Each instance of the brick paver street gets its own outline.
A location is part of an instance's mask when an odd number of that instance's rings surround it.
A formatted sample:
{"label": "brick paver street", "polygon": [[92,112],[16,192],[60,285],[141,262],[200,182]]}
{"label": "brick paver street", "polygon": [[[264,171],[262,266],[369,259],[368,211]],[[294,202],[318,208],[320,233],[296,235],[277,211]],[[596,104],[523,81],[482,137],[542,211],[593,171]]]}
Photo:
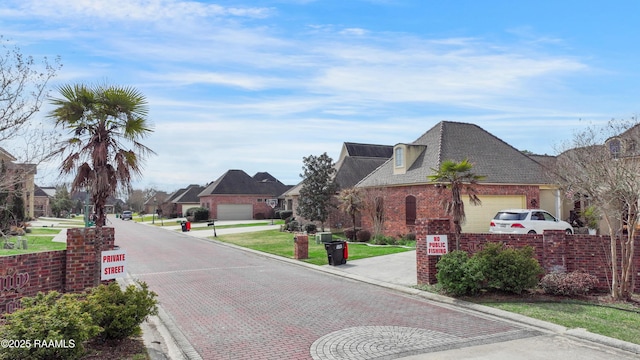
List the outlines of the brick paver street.
{"label": "brick paver street", "polygon": [[159,294],[160,306],[199,355],[203,359],[392,359],[412,355],[531,337],[541,334],[525,326],[447,307],[443,305],[378,287],[265,257],[183,234],[128,222],[116,222],[116,244],[127,250],[129,274],[134,278],[147,282],[152,290]]}

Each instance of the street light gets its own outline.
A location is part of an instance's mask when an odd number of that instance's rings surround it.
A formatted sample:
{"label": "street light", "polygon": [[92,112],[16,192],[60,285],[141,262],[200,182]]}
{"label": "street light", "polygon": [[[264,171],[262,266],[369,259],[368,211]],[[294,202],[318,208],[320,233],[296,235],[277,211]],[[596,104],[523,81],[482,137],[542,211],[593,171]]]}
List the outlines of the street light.
{"label": "street light", "polygon": [[155,214],[157,210],[157,199],[158,198],[154,197],[154,210],[152,214],[152,224],[155,224]]}

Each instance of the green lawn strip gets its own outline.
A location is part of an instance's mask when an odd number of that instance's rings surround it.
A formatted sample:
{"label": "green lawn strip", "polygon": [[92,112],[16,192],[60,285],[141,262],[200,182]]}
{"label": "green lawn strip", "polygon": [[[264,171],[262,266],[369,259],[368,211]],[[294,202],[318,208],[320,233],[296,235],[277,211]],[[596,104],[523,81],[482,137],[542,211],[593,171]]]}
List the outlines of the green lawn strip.
{"label": "green lawn strip", "polygon": [[[28,244],[27,249],[8,249],[0,248],[0,256],[23,254],[37,252],[47,251],[62,250],[66,249],[66,243],[62,242],[52,242],[54,236],[32,235],[34,236],[28,235],[26,237]],[[9,238],[10,242],[15,243],[16,237]],[[4,246],[4,240],[0,240],[0,247]]]}
{"label": "green lawn strip", "polygon": [[615,307],[628,309],[628,311],[622,310],[607,306],[601,306],[589,303],[573,301],[559,301],[557,302],[477,302],[483,305],[492,307],[516,313],[530,317],[554,323],[569,328],[583,328],[591,332],[629,342],[640,344],[640,308],[616,304]]}
{"label": "green lawn strip", "polygon": [[[223,235],[213,238],[219,241],[231,243],[240,246],[284,257],[290,258],[294,258],[294,234],[277,230],[268,230],[259,232]],[[349,260],[353,260],[407,251],[412,249],[403,247],[379,246],[372,247],[365,244],[355,243],[350,243],[348,248],[349,252]],[[323,244],[316,244],[314,236],[309,235],[309,248],[308,252],[309,258],[303,261],[317,265],[325,265],[328,263],[327,258],[327,253]]]}
{"label": "green lawn strip", "polygon": [[29,230],[30,230],[29,234],[36,235],[43,235],[58,234],[61,230],[62,229],[54,228],[48,228],[44,227],[40,228],[36,228],[30,227]]}

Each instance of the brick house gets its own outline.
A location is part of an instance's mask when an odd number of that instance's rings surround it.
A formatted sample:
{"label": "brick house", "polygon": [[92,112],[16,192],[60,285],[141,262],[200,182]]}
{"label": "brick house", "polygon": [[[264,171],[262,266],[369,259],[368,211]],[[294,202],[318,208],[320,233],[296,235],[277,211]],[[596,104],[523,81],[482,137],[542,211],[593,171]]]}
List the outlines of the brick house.
{"label": "brick house", "polygon": [[[339,157],[334,166],[336,170],[334,180],[337,186],[337,191],[353,187],[362,179],[384,163],[392,156],[393,150],[392,146],[385,145],[344,142]],[[297,218],[300,217],[296,212],[300,190],[302,186],[302,181],[284,194],[285,206],[286,210],[293,210],[293,216]],[[336,209],[331,210],[327,224],[332,228],[350,227],[352,221],[346,214],[342,213]],[[355,222],[359,225],[360,220],[359,217]]]}
{"label": "brick house", "polygon": [[242,170],[229,170],[216,180],[209,184],[198,194],[200,206],[209,209],[211,218],[219,220],[242,220],[270,218],[275,211],[270,205],[270,200],[274,199],[277,201],[275,208],[280,208],[282,204],[278,200],[282,194],[291,188],[278,180],[267,172],[258,172],[252,177]]}
{"label": "brick house", "polygon": [[[439,123],[411,143],[401,143],[394,146],[391,158],[357,184],[358,189],[378,191],[377,208],[382,209],[384,218],[383,235],[394,236],[415,233],[415,219],[420,218],[441,218],[446,217],[441,201],[442,197],[450,194],[444,185],[430,183],[428,176],[434,174],[444,160],[462,161],[467,158],[473,165],[472,173],[486,177],[476,188],[483,205],[475,206],[468,204],[468,198],[463,196],[467,220],[463,227],[463,232],[480,233],[488,231],[490,221],[498,210],[508,208],[542,208],[563,219],[569,215],[563,213],[562,201],[558,189],[547,178],[541,164],[478,126],[473,124],[444,121]],[[363,229],[373,229],[371,218],[363,217]]]}
{"label": "brick house", "polygon": [[52,216],[51,205],[51,200],[55,195],[56,191],[55,187],[40,187],[35,184],[34,191],[34,217],[37,218],[43,216]]}
{"label": "brick house", "polygon": [[[203,186],[195,184],[191,184],[185,188],[178,189],[169,195],[162,201],[157,200],[160,205],[163,215],[167,215],[172,218],[184,216],[189,209],[201,207],[200,201],[198,194],[204,190]],[[155,208],[154,203],[151,207]],[[153,210],[147,213],[155,212]]]}
{"label": "brick house", "polygon": [[37,166],[33,164],[16,163],[17,159],[0,146],[0,163],[3,172],[0,176],[0,187],[4,191],[11,193],[19,189],[22,193],[22,198],[24,205],[24,216],[27,218],[34,218],[35,214],[34,207],[34,198],[35,186],[34,179],[37,172]]}

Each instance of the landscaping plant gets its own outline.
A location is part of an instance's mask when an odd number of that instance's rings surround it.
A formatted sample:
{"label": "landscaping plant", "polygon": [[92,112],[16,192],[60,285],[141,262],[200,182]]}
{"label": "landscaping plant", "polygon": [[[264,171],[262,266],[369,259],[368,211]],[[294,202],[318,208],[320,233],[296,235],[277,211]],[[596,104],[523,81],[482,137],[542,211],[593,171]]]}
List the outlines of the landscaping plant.
{"label": "landscaping plant", "polygon": [[139,287],[130,284],[123,292],[118,283],[114,282],[108,285],[102,285],[91,290],[85,303],[85,309],[92,317],[93,321],[103,329],[99,335],[104,339],[123,339],[133,335],[139,335],[142,322],[150,315],[157,315],[157,294],[149,290],[147,284],[143,282],[138,283]]}
{"label": "landscaping plant", "polygon": [[570,296],[587,294],[598,284],[598,280],[596,276],[579,271],[573,271],[575,272],[565,273],[555,272],[545,275],[540,282],[540,287],[548,294]]}
{"label": "landscaping plant", "polygon": [[97,335],[102,330],[84,310],[78,295],[67,294],[61,295],[55,290],[46,294],[40,293],[33,297],[26,297],[21,300],[22,308],[12,313],[6,315],[6,323],[0,330],[0,339],[24,341],[2,349],[0,353],[0,359],[79,359],[85,354],[84,342]]}

